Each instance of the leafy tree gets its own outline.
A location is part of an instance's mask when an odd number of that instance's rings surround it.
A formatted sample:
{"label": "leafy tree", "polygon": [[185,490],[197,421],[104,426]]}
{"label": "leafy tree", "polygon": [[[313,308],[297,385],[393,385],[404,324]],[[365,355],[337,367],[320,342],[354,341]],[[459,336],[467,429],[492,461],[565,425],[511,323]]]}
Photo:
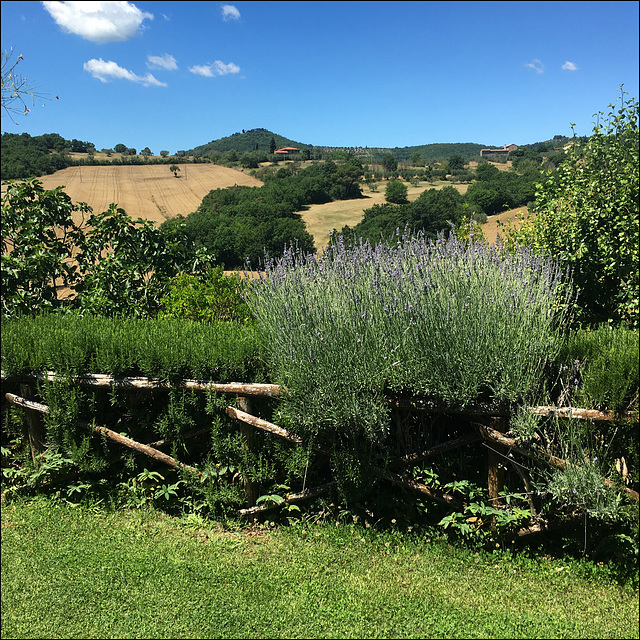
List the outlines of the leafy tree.
{"label": "leafy tree", "polygon": [[448,162],[448,170],[450,173],[454,173],[457,171],[463,170],[465,165],[465,159],[461,156],[456,154],[449,157]]}
{"label": "leafy tree", "polygon": [[60,187],[46,192],[37,180],[9,184],[2,198],[2,216],[0,221],[2,240],[1,275],[2,315],[11,315],[18,312],[29,313],[56,308],[61,304],[59,293],[62,287],[71,287],[78,277],[78,268],[75,259],[80,234],[73,217],[84,217],[90,211],[86,205],[75,205]]}
{"label": "leafy tree", "polygon": [[269,145],[269,153],[272,154],[274,153],[277,147],[276,146],[276,142],[274,137],[272,135]]}
{"label": "leafy tree", "polygon": [[169,155],[169,151],[167,150],[161,150],[160,152],[160,156],[163,158],[167,157]]}
{"label": "leafy tree", "polygon": [[121,143],[115,145],[114,150],[116,153],[120,153],[123,154],[127,152],[127,146]]}
{"label": "leafy tree", "polygon": [[18,183],[9,183],[2,198],[2,254],[1,285],[2,315],[9,316],[22,313],[29,314],[72,307],[96,314],[145,316],[155,314],[170,279],[181,271],[192,272],[211,261],[205,252],[197,252],[186,238],[179,222],[160,230],[146,220],[133,220],[122,210],[113,205],[105,212],[96,215],[85,203],[74,204],[62,189],[45,190],[37,179]]}
{"label": "leafy tree", "polygon": [[411,165],[416,167],[423,166],[424,162],[420,153],[418,152],[413,152],[410,157],[410,161]]}
{"label": "leafy tree", "polygon": [[178,165],[174,164],[173,164],[168,168],[174,173],[174,177],[176,177],[177,179],[178,175],[177,172],[180,171],[180,167]]}
{"label": "leafy tree", "polygon": [[385,199],[388,203],[399,204],[404,204],[408,202],[408,188],[404,183],[398,180],[392,180],[387,183],[385,190]]}
{"label": "leafy tree", "polygon": [[578,293],[577,304],[583,321],[625,322],[637,328],[639,303],[638,245],[639,223],[639,181],[638,177],[639,155],[638,98],[624,99],[627,94],[621,88],[617,103],[609,105],[609,113],[597,113],[591,136],[582,144],[574,137],[575,143],[560,167],[541,184],[536,194],[535,217],[527,221],[520,229],[507,231],[510,242],[530,245],[541,252],[550,253],[572,270]]}
{"label": "leafy tree", "polygon": [[381,163],[386,171],[392,172],[397,170],[398,162],[392,154],[386,154],[381,158]]}

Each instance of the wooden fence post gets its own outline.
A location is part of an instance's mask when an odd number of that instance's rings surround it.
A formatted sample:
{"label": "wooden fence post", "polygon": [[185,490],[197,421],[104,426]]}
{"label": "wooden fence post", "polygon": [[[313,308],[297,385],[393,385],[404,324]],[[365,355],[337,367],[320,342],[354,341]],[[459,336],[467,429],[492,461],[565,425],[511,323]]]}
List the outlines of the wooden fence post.
{"label": "wooden fence post", "polygon": [[[258,498],[260,489],[259,484],[254,482],[246,472],[243,476],[243,483],[246,495],[247,507],[250,509],[255,506]],[[253,452],[253,443],[254,427],[241,421],[240,428],[244,441],[243,446],[247,457],[251,456]],[[239,396],[237,404],[239,409],[251,415],[251,402],[249,398],[245,396]],[[249,515],[250,519],[254,519],[252,515]]]}
{"label": "wooden fence post", "polygon": [[[497,507],[502,501],[499,495],[504,487],[505,468],[504,463],[504,458],[505,448],[496,443],[492,443],[488,449],[488,485],[489,499],[493,507]],[[505,418],[499,417],[490,418],[491,428],[502,433],[506,430],[506,422]]]}
{"label": "wooden fence post", "polygon": [[[38,466],[38,458],[46,449],[46,432],[43,421],[39,413],[28,409],[24,412],[32,459],[35,465]],[[28,400],[33,400],[36,394],[34,385],[29,383],[22,383],[20,386],[21,395]]]}

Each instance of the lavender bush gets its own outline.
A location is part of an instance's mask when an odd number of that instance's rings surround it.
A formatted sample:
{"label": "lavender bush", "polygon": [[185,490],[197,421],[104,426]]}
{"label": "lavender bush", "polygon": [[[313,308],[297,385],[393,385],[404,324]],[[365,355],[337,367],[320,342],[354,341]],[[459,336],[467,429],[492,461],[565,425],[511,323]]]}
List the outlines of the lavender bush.
{"label": "lavender bush", "polygon": [[463,244],[453,235],[429,242],[423,235],[402,235],[398,231],[393,242],[372,247],[367,241],[346,249],[340,237],[319,259],[289,249],[281,259],[267,261],[264,274],[251,286],[247,299],[254,312],[275,377],[289,390],[282,404],[281,421],[299,433],[346,433],[364,430],[372,440],[383,438],[389,428],[387,395],[407,393],[461,407],[479,401],[518,403],[540,388],[546,364],[559,350],[569,287],[566,278],[553,263],[522,249],[510,253],[484,244]]}

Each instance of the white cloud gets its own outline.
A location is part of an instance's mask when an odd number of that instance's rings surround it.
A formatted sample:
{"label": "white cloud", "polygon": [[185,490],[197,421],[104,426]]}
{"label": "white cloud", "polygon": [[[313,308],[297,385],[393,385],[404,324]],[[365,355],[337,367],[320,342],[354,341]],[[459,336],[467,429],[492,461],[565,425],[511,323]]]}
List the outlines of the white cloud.
{"label": "white cloud", "polygon": [[145,19],[153,20],[153,14],[141,11],[132,3],[125,1],[44,1],[41,3],[62,30],[71,33],[98,44],[123,41],[133,37],[143,25]]}
{"label": "white cloud", "polygon": [[565,70],[572,71],[576,71],[578,68],[575,64],[569,61],[567,61],[562,65],[562,69]]}
{"label": "white cloud", "polygon": [[218,60],[213,63],[210,63],[206,65],[195,65],[189,68],[189,72],[206,77],[213,77],[223,75],[234,74],[240,72],[240,67],[233,63],[226,64]]}
{"label": "white cloud", "polygon": [[240,12],[235,6],[231,5],[223,5],[221,10],[222,12],[222,17],[224,21],[228,21],[233,20],[235,21],[240,20]]}
{"label": "white cloud", "polygon": [[544,73],[545,67],[545,65],[538,59],[533,59],[531,62],[526,64],[525,66],[534,70],[536,74],[540,74]]}
{"label": "white cloud", "polygon": [[118,64],[112,61],[105,61],[102,59],[91,59],[83,65],[84,70],[90,73],[95,78],[106,84],[109,79],[121,79],[141,84],[146,87],[150,86],[167,87],[168,85],[158,80],[150,73],[145,76],[139,76],[129,70],[119,66]]}
{"label": "white cloud", "polygon": [[168,54],[164,54],[161,56],[147,56],[147,66],[151,69],[163,69],[169,71],[173,71],[178,69],[177,63],[175,59],[172,55]]}

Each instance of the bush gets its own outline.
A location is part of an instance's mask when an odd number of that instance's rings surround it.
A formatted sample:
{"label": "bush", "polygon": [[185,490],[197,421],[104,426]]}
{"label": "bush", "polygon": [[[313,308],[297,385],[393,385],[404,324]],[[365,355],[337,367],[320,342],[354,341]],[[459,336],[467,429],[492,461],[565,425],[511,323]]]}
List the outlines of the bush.
{"label": "bush", "polygon": [[201,276],[182,274],[175,277],[169,284],[169,291],[160,301],[161,305],[160,318],[177,318],[200,321],[229,320],[244,322],[250,320],[250,315],[248,307],[241,297],[242,284],[237,277],[230,277],[225,275],[221,266],[217,266]]}
{"label": "bush", "polygon": [[408,191],[407,186],[402,182],[397,180],[393,180],[388,182],[385,189],[385,199],[388,203],[399,204],[404,204],[408,202],[408,197],[407,199]]}
{"label": "bush", "polygon": [[578,294],[578,308],[583,322],[596,323],[604,321],[624,322],[638,329],[639,321],[639,177],[638,170],[639,158],[638,101],[634,98],[624,101],[626,93],[621,91],[619,106],[611,104],[608,115],[600,113],[591,136],[583,143],[574,134],[574,145],[556,172],[550,175],[536,193],[535,218],[510,234],[511,242],[529,245],[541,253],[550,253],[562,264],[572,269]]}
{"label": "bush", "polygon": [[467,405],[480,401],[515,403],[537,391],[543,381],[545,364],[556,356],[560,345],[560,327],[564,321],[562,291],[566,284],[553,263],[538,259],[525,250],[510,255],[483,244],[462,245],[454,236],[433,243],[421,236],[397,238],[396,246],[379,245],[374,249],[367,241],[348,250],[338,239],[319,260],[289,250],[282,259],[267,264],[265,280],[251,283],[248,299],[264,341],[273,374],[288,390],[282,410],[293,430],[332,438],[362,431],[372,440],[383,438],[389,426],[386,392],[411,393],[452,405]]}

